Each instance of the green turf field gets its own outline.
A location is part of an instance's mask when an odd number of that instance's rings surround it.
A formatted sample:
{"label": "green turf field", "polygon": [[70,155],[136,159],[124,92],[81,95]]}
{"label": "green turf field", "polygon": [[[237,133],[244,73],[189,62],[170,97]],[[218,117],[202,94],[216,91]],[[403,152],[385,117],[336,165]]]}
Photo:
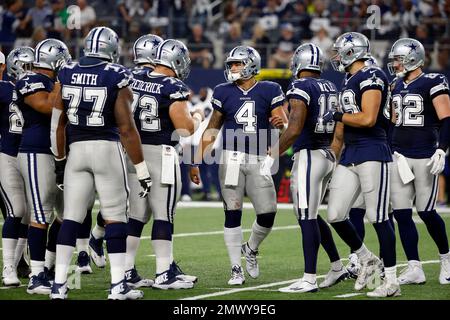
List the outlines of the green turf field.
{"label": "green turf field", "polygon": [[[226,284],[231,273],[223,237],[223,213],[222,209],[196,208],[181,208],[177,210],[174,242],[175,258],[185,273],[199,276],[199,281],[193,289],[187,290],[163,291],[152,289],[144,289],[145,299],[223,299],[228,300],[252,299],[256,300],[273,299],[366,299],[365,294],[342,297],[337,296],[357,293],[353,290],[354,280],[348,280],[333,287],[313,294],[292,294],[280,293],[276,290],[282,286],[287,286],[301,276],[303,263],[300,232],[293,214],[291,210],[279,210],[273,231],[260,248],[260,277],[255,280],[246,275],[246,284],[241,287],[231,287]],[[418,222],[420,238],[420,253],[427,279],[427,284],[419,286],[402,286],[402,296],[394,299],[446,299],[450,299],[450,286],[443,286],[438,283],[439,267],[437,250],[424,225]],[[109,286],[109,268],[99,269],[93,265],[94,275],[81,275],[81,289],[69,291],[69,299],[106,299]],[[151,226],[147,225],[144,232],[136,263],[141,276],[153,278],[155,269],[155,262],[149,238]],[[26,293],[27,280],[22,278],[22,287],[12,289],[0,288],[0,299],[49,299],[45,296],[31,296]],[[378,246],[373,228],[367,224],[365,245],[378,254]],[[248,239],[249,233],[254,217],[253,210],[244,210],[243,218],[244,240]],[[319,256],[318,275],[323,275],[329,270],[329,262],[322,248]],[[334,236],[342,258],[347,258],[349,250],[339,238]],[[399,264],[404,264],[406,259],[397,236],[397,255]],[[448,230],[450,230],[450,215],[443,215]]]}

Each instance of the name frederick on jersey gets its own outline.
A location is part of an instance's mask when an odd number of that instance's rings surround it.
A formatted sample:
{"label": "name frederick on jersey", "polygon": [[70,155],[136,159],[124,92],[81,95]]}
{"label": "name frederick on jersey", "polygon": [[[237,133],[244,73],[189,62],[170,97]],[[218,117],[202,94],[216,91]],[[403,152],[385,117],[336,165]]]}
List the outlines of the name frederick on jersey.
{"label": "name frederick on jersey", "polygon": [[145,82],[137,79],[134,79],[133,83],[131,84],[131,88],[138,91],[144,91],[150,93],[161,94],[161,88],[164,86],[161,84],[149,82]]}

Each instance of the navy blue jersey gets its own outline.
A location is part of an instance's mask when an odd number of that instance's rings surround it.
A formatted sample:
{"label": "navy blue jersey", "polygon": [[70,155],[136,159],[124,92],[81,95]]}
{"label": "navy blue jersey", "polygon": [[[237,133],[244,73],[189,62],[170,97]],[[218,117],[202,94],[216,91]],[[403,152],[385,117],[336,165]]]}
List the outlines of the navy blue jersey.
{"label": "navy blue jersey", "polygon": [[51,154],[50,147],[50,128],[51,116],[38,112],[30,106],[25,103],[24,98],[41,91],[50,92],[53,90],[55,80],[54,80],[43,74],[29,72],[17,81],[15,89],[17,96],[17,104],[23,116],[24,122],[22,133],[22,137],[19,149],[19,152],[30,153],[40,153]]}
{"label": "navy blue jersey", "polygon": [[340,161],[341,165],[357,164],[369,161],[392,161],[391,152],[387,142],[387,120],[383,114],[385,105],[388,97],[389,83],[385,74],[379,67],[370,66],[363,68],[352,75],[348,74],[347,75],[339,96],[340,105],[344,113],[357,113],[362,111],[361,105],[363,93],[368,90],[379,90],[382,94],[381,102],[378,113],[377,120],[374,126],[369,128],[358,128],[344,125],[344,137],[345,147]]}
{"label": "navy blue jersey", "polygon": [[176,132],[174,135],[175,129],[169,114],[170,106],[177,101],[187,101],[190,93],[189,89],[181,80],[152,72],[151,68],[144,68],[140,71],[134,73],[134,80],[131,86],[133,93],[133,109],[134,119],[143,144],[158,145],[164,144],[174,146],[179,142],[179,137]]}
{"label": "navy blue jersey", "polygon": [[221,84],[215,87],[212,98],[212,105],[214,109],[222,113],[224,117],[223,132],[223,149],[248,153],[253,154],[265,155],[267,151],[267,147],[271,146],[271,125],[269,120],[272,110],[283,105],[285,98],[281,88],[279,84],[269,81],[259,81],[253,87],[246,91],[242,89],[234,83],[227,83]]}
{"label": "navy blue jersey", "polygon": [[313,78],[308,77],[299,79],[292,82],[288,89],[286,96],[288,100],[293,99],[301,100],[305,103],[307,110],[307,114],[302,132],[294,143],[293,148],[294,152],[304,149],[316,149],[329,148],[332,140],[335,126],[334,120],[324,125],[321,118],[330,109],[337,109],[338,97],[336,86],[331,82],[325,79]]}
{"label": "navy blue jersey", "polygon": [[79,141],[98,140],[119,141],[119,133],[114,113],[116,99],[120,89],[129,86],[133,79],[131,72],[121,65],[111,63],[95,58],[85,57],[80,59],[79,63],[68,64],[59,71],[58,78],[61,83],[64,108],[68,118],[67,133],[67,140],[68,144]]}
{"label": "navy blue jersey", "polygon": [[403,80],[397,81],[392,92],[392,104],[395,115],[396,122],[392,132],[392,149],[410,158],[428,158],[432,156],[438,146],[440,122],[433,105],[432,100],[439,95],[444,94],[449,94],[449,84],[447,78],[443,75],[435,73],[426,74],[422,73],[419,77],[407,84]]}
{"label": "navy blue jersey", "polygon": [[7,154],[14,157],[17,156],[19,148],[21,137],[23,122],[23,117],[16,103],[17,95],[14,89],[15,87],[12,82],[0,81],[0,152]]}

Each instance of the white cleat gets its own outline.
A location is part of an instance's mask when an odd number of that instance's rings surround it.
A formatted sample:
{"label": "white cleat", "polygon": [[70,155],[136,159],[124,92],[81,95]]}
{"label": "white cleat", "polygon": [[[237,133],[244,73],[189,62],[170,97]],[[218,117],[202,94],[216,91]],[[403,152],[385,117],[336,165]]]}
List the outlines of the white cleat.
{"label": "white cleat", "polygon": [[4,285],[7,286],[16,287],[21,285],[21,283],[17,275],[17,272],[15,268],[11,265],[5,265],[3,269],[2,276],[2,280]]}
{"label": "white cleat", "polygon": [[144,297],[144,295],[143,291],[130,289],[130,287],[126,284],[125,280],[122,281],[116,284],[112,284],[109,292],[108,299],[109,300],[135,300],[140,299]]}
{"label": "white cleat", "polygon": [[380,298],[393,297],[400,296],[401,294],[400,284],[398,283],[392,284],[394,283],[389,283],[389,284],[385,281],[383,284],[378,287],[373,291],[367,293],[368,298],[369,297],[373,297]]}
{"label": "white cleat", "polygon": [[257,256],[258,252],[253,250],[249,247],[248,243],[244,243],[241,248],[241,251],[244,256],[246,260],[246,270],[250,276],[251,277],[256,279],[259,275],[259,268],[256,256]]}
{"label": "white cleat", "polygon": [[339,270],[330,270],[325,277],[324,281],[322,281],[319,285],[320,288],[327,288],[332,286],[348,278],[349,274],[344,266]]}
{"label": "white cleat", "polygon": [[348,258],[349,261],[346,267],[348,273],[351,278],[356,279],[358,276],[359,272],[361,268],[361,265],[356,254],[355,253],[351,253]]}
{"label": "white cleat", "polygon": [[95,239],[91,232],[91,235],[89,241],[89,246],[90,256],[95,265],[99,268],[104,268],[106,264],[106,259],[103,248],[103,240],[101,239]]}
{"label": "white cleat", "polygon": [[150,279],[146,279],[141,277],[138,273],[136,269],[137,268],[134,268],[129,270],[125,271],[125,279],[127,283],[127,284],[130,288],[135,289],[143,287],[152,287],[154,283],[154,281]]}
{"label": "white cleat", "polygon": [[278,290],[279,292],[288,293],[311,293],[316,292],[318,291],[318,287],[317,282],[312,283],[307,281],[302,278],[301,279],[296,282],[295,282],[287,287],[279,288]]}
{"label": "white cleat", "polygon": [[160,274],[157,274],[154,283],[152,287],[158,289],[166,290],[171,289],[189,289],[193,288],[194,284],[193,282],[185,281],[178,279],[171,269],[169,269],[164,272]]}
{"label": "white cleat", "polygon": [[441,255],[440,259],[441,261],[441,266],[439,278],[439,282],[444,285],[446,284],[450,284],[450,253],[444,255]]}
{"label": "white cleat", "polygon": [[400,274],[398,278],[398,281],[400,285],[416,284],[423,284],[426,282],[426,278],[421,265],[420,261],[408,261],[408,266],[403,269]]}
{"label": "white cleat", "polygon": [[228,280],[228,285],[243,285],[245,282],[245,277],[241,266],[237,265],[234,265],[232,268],[231,273],[231,277],[229,281]]}
{"label": "white cleat", "polygon": [[379,258],[377,257],[372,253],[371,252],[369,258],[361,262],[361,269],[355,282],[354,289],[357,291],[364,289],[371,279],[375,275],[377,271],[381,274],[382,264]]}
{"label": "white cleat", "polygon": [[175,275],[177,279],[184,281],[195,283],[198,281],[198,277],[197,276],[189,275],[185,274],[174,260],[170,266],[170,268]]}
{"label": "white cleat", "polygon": [[40,294],[47,295],[47,296],[51,293],[52,285],[43,271],[38,276],[34,275],[30,277],[30,280],[27,289],[27,293],[30,294]]}

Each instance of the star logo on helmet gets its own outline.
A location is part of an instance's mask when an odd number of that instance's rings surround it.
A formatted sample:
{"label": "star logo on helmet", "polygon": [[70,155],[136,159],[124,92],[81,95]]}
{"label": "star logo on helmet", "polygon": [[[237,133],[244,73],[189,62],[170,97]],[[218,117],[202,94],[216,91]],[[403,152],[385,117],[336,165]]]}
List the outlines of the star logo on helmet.
{"label": "star logo on helmet", "polygon": [[410,50],[409,54],[410,53],[414,51],[415,53],[417,50],[417,45],[416,45],[412,42],[408,45],[406,46],[411,49]]}
{"label": "star logo on helmet", "polygon": [[252,54],[253,54],[253,50],[249,48],[248,47],[247,52],[249,55]]}
{"label": "star logo on helmet", "polygon": [[20,50],[18,50],[14,52],[13,56],[14,58],[18,58],[19,57],[21,53],[20,54]]}
{"label": "star logo on helmet", "polygon": [[183,47],[181,47],[180,50],[184,55],[186,53],[186,49]]}
{"label": "star logo on helmet", "polygon": [[155,46],[159,45],[160,41],[156,40],[158,39],[153,39],[152,42],[153,46]]}
{"label": "star logo on helmet", "polygon": [[58,46],[57,49],[59,54],[62,53],[64,53],[65,50],[66,49],[61,46]]}
{"label": "star logo on helmet", "polygon": [[347,42],[353,43],[353,36],[354,35],[350,34],[348,35],[343,39],[345,39],[344,44],[349,43]]}

